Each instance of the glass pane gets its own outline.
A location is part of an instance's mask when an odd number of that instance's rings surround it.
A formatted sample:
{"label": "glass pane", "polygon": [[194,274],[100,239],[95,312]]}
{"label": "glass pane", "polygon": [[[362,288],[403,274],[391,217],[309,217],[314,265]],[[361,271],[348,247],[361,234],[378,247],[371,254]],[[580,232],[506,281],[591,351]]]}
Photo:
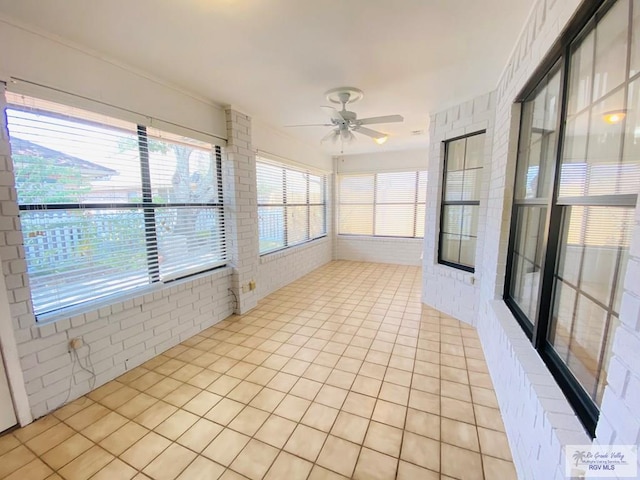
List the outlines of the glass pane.
{"label": "glass pane", "polygon": [[462,235],[475,237],[477,234],[478,224],[479,210],[479,206],[473,205],[463,205],[462,220]]}
{"label": "glass pane", "polygon": [[[626,108],[624,143],[622,159],[622,165],[619,166],[620,170],[620,174],[617,178],[620,182],[618,188],[618,193],[629,194],[637,194],[640,181],[640,79],[630,83],[628,89],[628,100]],[[640,5],[635,9],[640,11]]]}
{"label": "glass pane", "polygon": [[375,214],[375,235],[384,236],[413,237],[414,225],[415,205],[383,205],[377,204]]}
{"label": "glass pane", "polygon": [[587,143],[589,131],[589,120],[590,116],[588,111],[568,119],[566,124],[564,145],[563,152],[563,163],[585,163],[587,156]]}
{"label": "glass pane", "polygon": [[594,41],[595,34],[592,30],[572,52],[570,64],[569,98],[568,105],[568,115],[572,115],[583,110],[591,104],[591,97]]}
{"label": "glass pane", "polygon": [[627,1],[618,1],[596,26],[595,74],[593,80],[593,100],[600,98],[620,85],[626,80],[627,36],[629,6]]}
{"label": "glass pane", "polygon": [[531,323],[535,323],[537,316],[537,306],[543,253],[544,229],[546,218],[546,207],[529,207],[519,206],[517,210],[517,226],[514,250],[515,259],[512,272],[511,289],[510,294]]}
{"label": "glass pane", "polygon": [[474,135],[467,138],[466,150],[465,167],[466,169],[471,168],[482,168],[484,161],[484,152],[485,134],[477,134],[479,135]]}
{"label": "glass pane", "polygon": [[461,240],[459,235],[454,235],[443,233],[441,237],[440,252],[440,256],[441,260],[457,264],[460,263],[460,242]]}
{"label": "glass pane", "polygon": [[339,177],[339,200],[341,204],[373,203],[374,193],[374,174],[368,175],[352,175]]}
{"label": "glass pane", "polygon": [[258,206],[259,249],[260,253],[264,253],[273,250],[284,247],[285,243],[284,233],[285,229],[284,218],[284,208],[276,206]]}
{"label": "glass pane", "polygon": [[416,224],[415,235],[417,237],[423,238],[425,233],[425,221],[426,209],[425,204],[417,204],[416,220]]}
{"label": "glass pane", "polygon": [[458,235],[462,234],[463,214],[463,206],[457,205],[444,205],[442,213],[443,217],[442,220],[442,231],[446,233],[450,233]]}
{"label": "glass pane", "polygon": [[287,204],[307,204],[307,177],[306,173],[293,170],[285,169],[286,175],[286,194],[285,196]]}
{"label": "glass pane", "polygon": [[631,60],[630,67],[629,78],[640,72],[640,7],[637,2],[631,1],[631,5],[633,9],[632,28]]}
{"label": "glass pane", "polygon": [[376,201],[378,204],[385,203],[414,203],[415,201],[417,172],[397,172],[395,173],[378,173],[376,185]]}
{"label": "glass pane", "polygon": [[209,150],[182,143],[172,142],[151,137],[148,142],[149,146],[149,161],[153,201],[159,203],[212,203],[217,201],[216,175],[214,158],[210,148]]}
{"label": "glass pane", "polygon": [[480,201],[480,192],[482,183],[482,179],[483,171],[480,167],[475,169],[465,170],[464,172],[463,189],[462,200],[469,201]]}
{"label": "glass pane", "polygon": [[313,204],[325,203],[325,178],[322,176],[313,175],[309,174],[309,202]]}
{"label": "glass pane", "polygon": [[27,98],[7,93],[7,100],[18,104],[9,106],[6,110],[18,200],[21,205],[32,204],[140,202],[141,198],[141,180],[136,125],[113,120],[92,113],[35,99],[29,99],[36,107],[49,109],[50,115],[23,105]]}
{"label": "glass pane", "polygon": [[612,315],[608,323],[605,342],[604,351],[602,358],[602,363],[600,369],[595,401],[599,405],[601,404],[604,392],[604,389],[607,384],[607,375],[611,353],[611,348],[613,344],[614,333],[620,322],[618,318]]}
{"label": "glass pane", "polygon": [[419,174],[418,197],[418,202],[426,202],[427,194],[427,185],[428,171],[420,171]]}
{"label": "glass pane", "polygon": [[256,169],[257,197],[258,204],[284,204],[284,177],[283,168],[260,162],[256,162]]}
{"label": "glass pane", "polygon": [[145,231],[142,210],[78,209],[80,210],[25,211],[20,214],[24,241],[24,245],[35,313],[40,314],[125,291],[148,283],[147,254],[145,243]]}
{"label": "glass pane", "polygon": [[287,244],[288,246],[303,242],[309,239],[308,234],[308,216],[307,207],[303,206],[296,206],[294,207],[286,207],[287,217]]}
{"label": "glass pane", "polygon": [[310,218],[310,238],[317,238],[322,236],[326,234],[326,225],[325,214],[326,210],[325,206],[309,206]]}
{"label": "glass pane", "polygon": [[343,205],[340,206],[339,215],[339,234],[369,235],[373,235],[373,205]]}
{"label": "glass pane", "polygon": [[463,199],[464,185],[464,178],[465,170],[458,170],[460,171],[449,172],[445,174],[445,201],[459,201]]}
{"label": "glass pane", "polygon": [[224,235],[222,216],[222,207],[198,208],[181,207],[177,208],[156,208],[156,216],[158,251],[158,257],[161,279],[165,280],[193,272],[205,270],[209,266],[217,265],[226,258],[222,240]]}
{"label": "glass pane", "polygon": [[462,236],[460,240],[460,259],[459,263],[470,267],[474,267],[475,263],[476,241],[477,241],[475,237]]}
{"label": "glass pane", "polygon": [[458,171],[464,169],[465,153],[465,149],[466,139],[463,138],[458,140],[452,141],[447,143],[446,156],[445,167],[446,165],[446,171],[449,172]]}

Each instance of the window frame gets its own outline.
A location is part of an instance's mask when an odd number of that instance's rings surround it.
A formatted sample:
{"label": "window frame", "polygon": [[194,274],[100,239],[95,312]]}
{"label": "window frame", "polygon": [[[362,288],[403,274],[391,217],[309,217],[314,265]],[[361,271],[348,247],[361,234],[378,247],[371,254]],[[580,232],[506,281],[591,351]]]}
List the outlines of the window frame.
{"label": "window frame", "polygon": [[[258,240],[259,256],[261,257],[306,244],[327,237],[327,173],[313,172],[312,170],[293,166],[280,162],[272,161],[266,158],[258,156],[256,159],[256,165],[263,164],[273,168],[281,169],[282,181],[282,203],[257,203],[258,217]],[[283,211],[283,245],[278,247],[260,252],[260,207],[282,207]],[[292,243],[289,242],[290,232],[288,226],[288,208],[306,207],[306,212],[307,226],[304,240]],[[302,173],[305,178],[306,203],[288,203],[287,198],[287,171]],[[311,211],[312,207],[322,207],[323,219],[322,224],[323,230],[321,235],[312,236],[311,231]],[[322,203],[311,203],[310,192],[311,175],[320,178],[322,185]],[[255,182],[259,181],[257,173]]]}
{"label": "window frame", "polygon": [[[537,352],[555,379],[588,433],[594,439],[600,409],[550,343],[549,335],[553,322],[557,269],[562,241],[564,219],[568,208],[582,206],[601,206],[637,208],[637,195],[619,194],[609,195],[559,198],[560,180],[568,110],[569,77],[573,45],[589,34],[615,4],[617,0],[587,0],[579,7],[573,21],[552,48],[515,100],[520,107],[520,116],[518,130],[518,156],[516,164],[520,161],[520,143],[523,137],[523,127],[525,120],[523,113],[525,103],[533,99],[541,83],[557,69],[560,74],[560,92],[556,126],[557,141],[551,164],[551,190],[546,201],[541,202],[536,199],[518,199],[515,187],[512,203],[503,299]],[[538,206],[546,208],[546,213],[543,234],[541,239],[543,255],[540,271],[539,288],[537,299],[537,311],[534,319],[529,320],[511,294],[518,222],[518,210],[522,207]],[[625,79],[622,88],[626,90],[631,82],[640,79],[640,73]],[[589,107],[621,88],[617,87],[597,100],[591,100]],[[606,344],[606,331],[603,336],[601,348]],[[517,179],[514,175],[514,186]],[[630,54],[628,50],[627,63]]]}
{"label": "window frame", "polygon": [[[421,174],[425,175],[425,185],[428,180],[428,169],[411,169],[407,170],[356,173],[348,172],[337,175],[338,191],[338,213],[337,217],[338,231],[337,235],[341,236],[362,237],[378,238],[399,239],[424,239],[424,232],[418,232],[418,207],[423,204],[426,211],[426,198],[420,199],[419,193],[420,178]],[[413,206],[413,223],[412,228],[413,232],[413,236],[393,235],[386,235],[376,234],[376,219],[377,207],[386,205],[402,205]],[[411,173],[415,175],[415,184],[414,198],[413,202],[378,202],[377,198],[378,182],[378,175],[383,174],[391,174],[393,173]],[[343,205],[372,206],[371,230],[372,234],[350,233],[340,233],[340,211]],[[343,204],[340,199],[340,190],[341,179],[345,177],[352,177],[355,176],[373,176],[372,189],[372,201],[369,203],[365,202],[357,203],[347,203]]]}
{"label": "window frame", "polygon": [[[446,200],[447,169],[449,145],[453,142],[480,135],[486,135],[486,128],[472,133],[462,135],[448,139],[442,142],[444,151],[443,159],[442,178],[442,186],[440,199],[439,218],[439,232],[438,237],[437,260],[439,264],[465,271],[471,273],[475,273],[475,265],[471,266],[443,259],[442,254],[443,236],[445,232],[443,231],[445,218],[444,212],[446,206],[476,206],[480,209],[480,203],[481,199],[475,200],[462,200],[456,201]],[[479,170],[484,173],[484,162],[483,165],[475,170]],[[463,172],[470,169],[462,168]],[[465,153],[465,165],[466,163],[466,151]],[[477,230],[475,233],[477,240]]]}
{"label": "window frame", "polygon": [[[36,322],[46,321],[72,309],[80,308],[94,304],[99,305],[106,301],[117,302],[119,298],[128,296],[135,292],[156,284],[167,284],[196,275],[212,271],[224,267],[228,261],[228,254],[226,250],[226,239],[222,175],[222,147],[212,143],[210,152],[215,170],[214,174],[217,185],[214,202],[158,202],[153,200],[153,186],[151,180],[151,173],[149,143],[154,136],[148,134],[148,126],[136,122],[135,132],[127,132],[135,134],[137,157],[141,174],[140,181],[140,190],[141,198],[139,202],[35,203],[21,204],[16,200],[20,217],[24,212],[45,211],[61,211],[106,210],[141,211],[144,228],[144,250],[148,280],[145,284],[134,286],[117,293],[105,293],[92,298],[77,301],[38,312],[34,311]],[[160,264],[160,251],[156,221],[157,210],[164,208],[213,208],[219,212],[223,259],[214,263],[207,263],[203,269],[191,267],[164,278],[161,277]],[[26,108],[7,100],[5,107],[9,110],[40,114],[47,117],[60,118],[58,113],[35,107]],[[80,122],[91,124],[104,128],[104,124],[90,120],[71,117]],[[119,119],[110,115],[105,116],[119,121]],[[67,106],[68,104],[55,101],[60,105]],[[87,112],[93,113],[91,109],[83,108]],[[118,130],[118,127],[109,126],[110,129]],[[12,142],[10,133],[7,141]],[[25,248],[25,261],[28,261]]]}

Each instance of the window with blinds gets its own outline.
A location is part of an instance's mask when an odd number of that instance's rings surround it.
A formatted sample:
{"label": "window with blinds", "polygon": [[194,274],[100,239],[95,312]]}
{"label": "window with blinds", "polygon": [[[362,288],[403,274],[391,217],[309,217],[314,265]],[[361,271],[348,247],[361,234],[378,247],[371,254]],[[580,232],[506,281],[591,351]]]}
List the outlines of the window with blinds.
{"label": "window with blinds", "polygon": [[288,166],[267,161],[259,158],[256,163],[258,208],[259,246],[260,255],[269,253],[326,236],[326,176],[315,174]]}
{"label": "window with blinds", "polygon": [[221,175],[221,149],[203,142],[71,107],[7,92],[7,118],[25,251],[35,314],[39,315],[124,292],[156,282],[164,282],[226,264]]}
{"label": "window with blinds", "polygon": [[424,236],[424,228],[427,176],[427,171],[410,171],[406,172],[388,172],[339,176],[339,208],[338,233],[344,235],[359,235],[416,238]]}

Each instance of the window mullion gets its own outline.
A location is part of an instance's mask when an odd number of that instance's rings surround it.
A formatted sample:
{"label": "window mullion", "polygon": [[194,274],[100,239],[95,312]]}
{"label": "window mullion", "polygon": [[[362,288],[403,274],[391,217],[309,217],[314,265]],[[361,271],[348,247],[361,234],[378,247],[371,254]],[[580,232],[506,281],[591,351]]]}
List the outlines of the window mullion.
{"label": "window mullion", "polygon": [[282,167],[282,180],[283,190],[282,188],[283,196],[282,200],[283,204],[283,208],[284,216],[283,220],[284,228],[284,247],[287,247],[289,244],[288,219],[287,193],[286,169]]}
{"label": "window mullion", "polygon": [[142,197],[144,217],[145,237],[148,270],[150,282],[159,282],[159,277],[158,248],[156,228],[155,210],[151,205],[153,202],[151,186],[151,181],[149,161],[149,151],[147,131],[145,126],[138,125],[137,131],[138,137],[138,147],[140,159],[142,190]]}

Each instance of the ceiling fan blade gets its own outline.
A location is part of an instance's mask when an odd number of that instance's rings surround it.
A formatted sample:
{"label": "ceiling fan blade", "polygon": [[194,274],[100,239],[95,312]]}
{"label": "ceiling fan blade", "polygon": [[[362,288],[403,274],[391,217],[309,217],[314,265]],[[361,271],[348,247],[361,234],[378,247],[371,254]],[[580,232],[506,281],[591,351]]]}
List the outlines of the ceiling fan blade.
{"label": "ceiling fan blade", "polygon": [[362,125],[375,124],[386,123],[390,123],[403,122],[404,118],[400,115],[389,115],[385,116],[382,116],[365,118],[356,120],[355,124]]}
{"label": "ceiling fan blade", "polygon": [[323,124],[301,124],[289,125],[285,125],[283,126],[287,128],[292,127],[330,127],[334,125],[330,123],[325,123]]}
{"label": "ceiling fan blade", "polygon": [[376,138],[380,138],[388,136],[384,133],[380,132],[364,127],[359,126],[354,128],[355,132],[363,134],[375,139]]}
{"label": "ceiling fan blade", "polygon": [[333,107],[329,106],[321,106],[322,110],[331,118],[335,125],[336,124],[341,124],[345,123],[345,120],[340,113],[340,112]]}

